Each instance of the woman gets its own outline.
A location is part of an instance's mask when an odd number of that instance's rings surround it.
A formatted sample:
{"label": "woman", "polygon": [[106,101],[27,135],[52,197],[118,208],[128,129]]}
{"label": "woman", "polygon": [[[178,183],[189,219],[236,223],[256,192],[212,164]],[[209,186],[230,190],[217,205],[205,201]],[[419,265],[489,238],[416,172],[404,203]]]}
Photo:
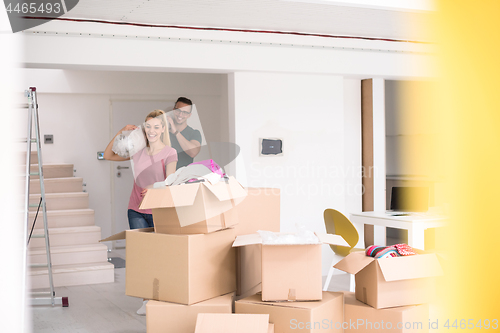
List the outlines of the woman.
{"label": "woman", "polygon": [[[163,181],[169,175],[175,172],[178,157],[175,149],[170,146],[170,141],[168,132],[166,115],[164,111],[160,110],[154,110],[146,116],[143,132],[146,138],[146,146],[131,157],[134,174],[134,183],[128,206],[128,216],[130,229],[153,227],[152,210],[143,210],[139,209],[140,203],[148,188],[152,187],[155,182]],[[104,156],[105,160],[120,161],[130,160],[130,158],[123,158],[113,152],[112,149],[115,138],[124,131],[128,131],[137,129],[136,125],[127,125],[117,133],[105,149]]]}

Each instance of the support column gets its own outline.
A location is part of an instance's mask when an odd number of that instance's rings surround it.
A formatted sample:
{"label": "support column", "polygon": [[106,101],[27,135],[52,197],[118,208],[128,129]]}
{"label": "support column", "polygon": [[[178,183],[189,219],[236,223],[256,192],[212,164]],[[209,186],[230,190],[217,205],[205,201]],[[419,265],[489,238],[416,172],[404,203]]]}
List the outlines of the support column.
{"label": "support column", "polygon": [[[385,210],[385,100],[384,79],[366,79],[361,81],[362,143],[362,160],[363,174],[362,183],[364,188],[364,192],[362,198],[362,211],[378,211]],[[364,227],[364,236],[365,246],[376,244],[385,244],[385,228],[366,225]]]}

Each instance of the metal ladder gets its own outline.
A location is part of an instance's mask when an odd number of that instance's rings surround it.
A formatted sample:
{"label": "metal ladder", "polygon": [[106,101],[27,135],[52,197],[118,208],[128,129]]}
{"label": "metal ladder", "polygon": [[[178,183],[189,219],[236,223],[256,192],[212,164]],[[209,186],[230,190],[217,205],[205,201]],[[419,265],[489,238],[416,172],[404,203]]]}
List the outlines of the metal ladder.
{"label": "metal ladder", "polygon": [[[44,238],[46,251],[47,260],[47,264],[31,264],[28,266],[33,268],[46,267],[48,270],[48,274],[50,291],[46,292],[38,292],[32,293],[31,297],[30,305],[61,305],[65,307],[69,306],[68,297],[55,297],[50,249],[49,235],[47,219],[46,201],[44,184],[43,169],[39,123],[38,107],[36,91],[36,87],[31,87],[25,92],[28,99],[28,124],[27,141],[26,170],[25,199],[25,212],[26,222],[24,226],[25,232],[24,234],[27,240],[26,253],[23,260],[27,261],[27,249],[30,238]],[[28,235],[28,226],[30,222],[29,217],[29,207],[35,207],[42,208],[43,220],[43,234]],[[39,176],[41,198],[40,203],[30,204],[29,200],[30,192],[30,182],[31,176]],[[38,172],[31,172],[31,145],[36,143],[38,166]],[[34,138],[32,137],[33,129],[34,122]],[[36,217],[33,223],[32,230],[36,221]],[[26,261],[23,267],[27,267]]]}

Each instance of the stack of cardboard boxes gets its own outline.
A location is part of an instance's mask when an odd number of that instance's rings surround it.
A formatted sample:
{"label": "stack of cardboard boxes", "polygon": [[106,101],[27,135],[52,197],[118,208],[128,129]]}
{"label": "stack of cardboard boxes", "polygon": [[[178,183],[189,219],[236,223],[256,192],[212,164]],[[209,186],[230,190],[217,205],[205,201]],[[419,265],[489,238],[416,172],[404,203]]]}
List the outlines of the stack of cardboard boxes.
{"label": "stack of cardboard boxes", "polygon": [[236,235],[264,229],[279,231],[279,190],[274,189],[252,188],[245,189],[232,176],[227,180],[213,185],[207,182],[187,184],[148,190],[141,204],[140,209],[152,209],[155,228],[128,230],[102,240],[107,241],[126,239],[126,295],[150,300],[146,306],[147,332],[194,332],[198,313],[222,313],[231,314],[234,304],[234,296],[254,293],[260,289],[260,248],[256,246],[241,251],[231,247]]}
{"label": "stack of cardboard boxes", "polygon": [[[342,327],[335,327],[335,323],[342,323],[344,316],[344,302],[342,293],[322,292],[321,244],[348,245],[339,235],[331,235],[315,233],[321,243],[314,244],[262,244],[262,238],[257,234],[238,236],[233,244],[234,247],[243,247],[261,244],[262,270],[261,278],[262,284],[262,292],[236,301],[235,308],[235,313],[269,314],[269,321],[274,324],[275,332],[312,332],[316,331],[327,332],[342,332]],[[315,327],[313,323],[318,323]]]}
{"label": "stack of cardboard boxes", "polygon": [[429,304],[436,294],[436,277],[443,274],[442,269],[436,254],[415,250],[418,254],[416,255],[378,259],[366,256],[364,252],[358,252],[352,253],[335,265],[336,268],[355,275],[356,288],[354,293],[345,292],[345,315],[344,319],[346,332],[378,332],[386,329],[395,332],[429,332]]}
{"label": "stack of cardboard boxes", "polygon": [[[186,184],[148,191],[141,205],[145,209],[152,209],[155,228],[130,230],[110,237],[104,240],[126,239],[126,295],[150,300],[146,307],[147,333],[162,332],[190,333],[225,332],[222,328],[214,331],[214,322],[222,322],[225,330],[247,332],[250,327],[256,327],[254,332],[309,332],[378,331],[382,320],[397,332],[397,324],[403,321],[403,328],[398,332],[413,332],[404,327],[405,321],[422,322],[424,327],[417,332],[425,332],[428,315],[428,305],[414,305],[428,303],[434,287],[433,277],[442,273],[436,257],[432,254],[377,260],[365,256],[363,252],[351,254],[335,266],[356,276],[356,293],[322,291],[321,248],[322,244],[347,245],[341,236],[315,233],[321,244],[288,244],[272,245],[263,244],[256,230],[280,231],[280,198],[278,189],[250,188],[245,189],[233,178],[215,185],[208,183]],[[372,328],[360,325],[372,322]]]}
{"label": "stack of cardboard boxes", "polygon": [[[262,245],[262,293],[236,301],[235,313],[257,313],[270,315],[270,322],[274,324],[275,332],[360,332],[378,332],[386,329],[396,332],[429,332],[429,304],[436,292],[436,276],[443,274],[437,255],[417,250],[418,255],[379,259],[366,256],[364,252],[356,252],[346,257],[334,267],[355,275],[356,286],[355,293],[346,292],[338,293],[324,292],[321,296],[321,253],[318,245]],[[237,237],[233,246],[255,243],[258,236]],[[340,240],[328,235],[316,234],[322,243],[342,245]]]}

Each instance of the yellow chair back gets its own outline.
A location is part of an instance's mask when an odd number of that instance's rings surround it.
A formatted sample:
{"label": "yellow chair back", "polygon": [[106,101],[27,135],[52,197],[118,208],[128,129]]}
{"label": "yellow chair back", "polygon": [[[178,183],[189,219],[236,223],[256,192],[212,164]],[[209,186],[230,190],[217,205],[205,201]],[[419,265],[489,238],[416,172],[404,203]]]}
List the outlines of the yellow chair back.
{"label": "yellow chair back", "polygon": [[336,234],[341,235],[350,246],[351,247],[340,246],[334,245],[330,245],[335,254],[346,257],[350,252],[353,247],[358,243],[359,237],[358,233],[351,221],[340,212],[336,210],[332,209],[326,209],[324,212],[324,217],[325,225],[327,233],[332,234]]}

